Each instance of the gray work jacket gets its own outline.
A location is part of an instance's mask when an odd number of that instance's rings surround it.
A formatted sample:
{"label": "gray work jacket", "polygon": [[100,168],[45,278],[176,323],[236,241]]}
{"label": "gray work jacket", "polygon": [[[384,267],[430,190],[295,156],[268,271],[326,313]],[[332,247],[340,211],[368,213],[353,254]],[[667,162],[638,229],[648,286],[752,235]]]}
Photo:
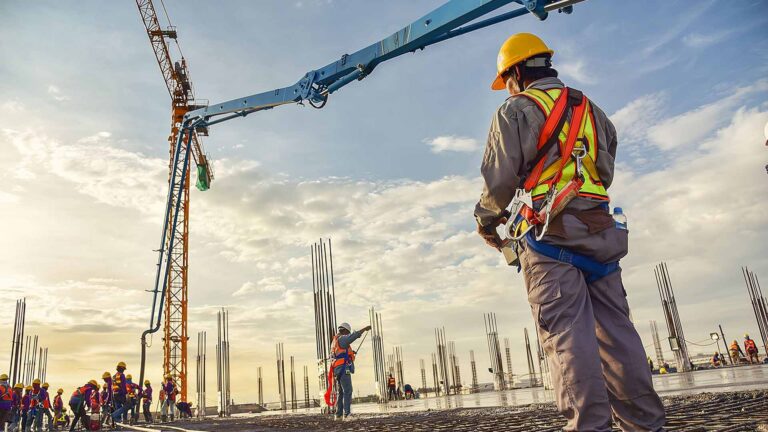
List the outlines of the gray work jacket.
{"label": "gray work jacket", "polygon": [[[511,96],[497,109],[491,124],[481,168],[481,172],[484,179],[484,188],[474,213],[479,224],[485,226],[495,220],[510,203],[515,194],[515,190],[521,186],[521,180],[533,167],[540,132],[546,119],[542,111],[535,103],[525,96]],[[590,100],[593,109],[598,148],[596,165],[600,179],[606,189],[610,186],[613,176],[617,140],[615,128],[604,112]],[[565,85],[557,78],[544,78],[533,82],[527,87],[543,90],[561,88]],[[588,208],[594,206],[588,199],[578,198],[568,205],[577,208]],[[559,157],[559,146],[553,146],[547,158]]]}

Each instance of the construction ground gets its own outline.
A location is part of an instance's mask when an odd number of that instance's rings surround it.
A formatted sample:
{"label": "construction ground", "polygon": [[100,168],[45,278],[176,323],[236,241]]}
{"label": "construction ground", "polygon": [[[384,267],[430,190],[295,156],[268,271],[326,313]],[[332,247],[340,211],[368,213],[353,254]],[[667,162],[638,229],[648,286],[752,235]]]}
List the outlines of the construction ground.
{"label": "construction ground", "polygon": [[[523,405],[512,407],[463,408],[409,412],[370,414],[359,414],[352,422],[336,422],[330,417],[318,414],[287,414],[244,417],[176,423],[174,429],[164,429],[162,425],[152,426],[157,431],[177,431],[181,428],[190,431],[260,432],[277,431],[396,431],[400,430],[423,431],[559,431],[564,422],[553,403]],[[763,390],[717,393],[705,393],[683,396],[663,397],[667,412],[667,429],[671,431],[768,431],[768,391]]]}

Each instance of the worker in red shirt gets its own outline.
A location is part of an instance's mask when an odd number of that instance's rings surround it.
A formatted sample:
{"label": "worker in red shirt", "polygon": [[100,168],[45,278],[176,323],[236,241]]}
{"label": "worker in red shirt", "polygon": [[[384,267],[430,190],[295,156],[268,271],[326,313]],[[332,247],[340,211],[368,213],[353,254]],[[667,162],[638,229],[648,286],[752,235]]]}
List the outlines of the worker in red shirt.
{"label": "worker in red shirt", "polygon": [[23,384],[18,383],[13,386],[12,403],[12,415],[10,425],[10,430],[17,430],[21,416],[22,393],[24,389]]}
{"label": "worker in red shirt", "polygon": [[38,425],[38,429],[42,431],[41,425],[43,416],[47,417],[48,430],[51,430],[53,422],[53,418],[51,412],[51,403],[48,391],[49,387],[49,383],[46,382],[42,384],[39,396],[39,404],[36,423]]}
{"label": "worker in red shirt", "polygon": [[3,373],[0,377],[0,428],[4,427],[4,423],[9,419],[12,412],[13,390],[8,381],[8,375]]}
{"label": "worker in red shirt", "polygon": [[54,398],[53,402],[54,418],[57,419],[61,417],[61,414],[64,407],[63,402],[62,395],[64,390],[60,388],[57,390],[57,394]]}
{"label": "worker in red shirt", "polygon": [[165,380],[162,385],[163,390],[165,395],[165,399],[162,406],[161,411],[161,417],[163,422],[167,421],[169,412],[170,410],[170,421],[174,421],[175,407],[176,387],[171,375],[166,373]]}
{"label": "worker in red shirt", "polygon": [[758,350],[754,340],[752,340],[748,334],[745,334],[744,339],[744,347],[746,352],[746,356],[751,364],[759,364]]}
{"label": "worker in red shirt", "polygon": [[74,417],[70,426],[70,432],[73,432],[78,421],[81,420],[84,429],[89,431],[89,419],[86,410],[90,405],[92,397],[92,393],[98,390],[98,383],[94,380],[90,380],[89,382],[75,390],[72,395],[69,401],[69,405],[72,410]]}

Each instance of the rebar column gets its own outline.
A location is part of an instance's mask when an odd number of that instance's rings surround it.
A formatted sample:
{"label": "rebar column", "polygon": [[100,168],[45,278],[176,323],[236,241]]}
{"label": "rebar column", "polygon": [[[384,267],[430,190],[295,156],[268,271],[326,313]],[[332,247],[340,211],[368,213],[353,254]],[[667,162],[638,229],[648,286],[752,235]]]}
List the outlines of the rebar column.
{"label": "rebar column", "polygon": [[489,350],[489,356],[492,372],[494,376],[494,386],[496,390],[506,390],[506,383],[501,351],[498,336],[498,331],[495,313],[489,313],[484,315],[484,322],[487,342]]}
{"label": "rebar column", "polygon": [[470,350],[470,360],[472,375],[472,386],[471,391],[473,392],[477,392],[479,387],[478,382],[477,371],[475,359],[473,350]]}
{"label": "rebar column", "polygon": [[691,371],[691,366],[690,359],[685,337],[679,315],[669,272],[666,263],[662,262],[654,268],[655,275],[669,334],[670,347],[675,355],[679,371]]}
{"label": "rebar column", "polygon": [[374,379],[378,393],[379,403],[385,403],[387,400],[387,387],[386,360],[384,352],[383,331],[380,314],[375,311],[375,308],[369,308],[369,325],[371,325],[371,334],[372,352],[374,372]]}
{"label": "rebar column", "polygon": [[427,389],[426,377],[425,364],[424,359],[419,359],[420,364],[421,380],[422,387],[421,385],[420,393],[423,393],[426,397]]}
{"label": "rebar column", "polygon": [[658,330],[657,322],[655,320],[651,320],[650,323],[653,340],[656,358],[657,362],[657,366],[660,367],[664,364],[664,360],[662,347],[660,341]]}
{"label": "rebar column", "polygon": [[511,359],[511,351],[509,338],[504,338],[505,352],[506,356],[507,368],[507,389],[512,388],[514,384],[514,378]]}
{"label": "rebar column", "polygon": [[333,261],[331,239],[326,241],[321,238],[318,242],[313,244],[310,249],[312,276],[314,314],[316,335],[316,346],[318,383],[321,394],[325,392],[328,387],[328,376],[331,363],[331,347],[332,341],[337,332],[335,293],[335,284],[333,270]]}
{"label": "rebar column", "polygon": [[763,345],[763,352],[766,353],[768,349],[768,303],[762,293],[761,287],[758,280],[757,275],[750,271],[747,267],[743,267],[742,272],[748,292],[758,328]]}
{"label": "rebar column", "polygon": [[529,335],[527,328],[524,328],[524,338],[525,342],[527,359],[528,363],[529,381],[531,386],[538,386],[538,380],[537,380],[535,367],[532,354],[530,342]]}

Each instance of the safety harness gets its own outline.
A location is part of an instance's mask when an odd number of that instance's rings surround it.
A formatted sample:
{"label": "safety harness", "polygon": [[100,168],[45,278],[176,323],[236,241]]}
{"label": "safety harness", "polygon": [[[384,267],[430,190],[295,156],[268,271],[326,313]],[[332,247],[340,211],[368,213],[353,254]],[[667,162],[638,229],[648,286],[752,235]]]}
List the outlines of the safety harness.
{"label": "safety harness", "polygon": [[[590,102],[579,90],[566,88],[547,91],[529,89],[521,94],[534,101],[546,116],[537,145],[537,153],[532,162],[533,167],[522,183],[524,187],[518,188],[510,207],[510,217],[505,229],[507,239],[504,244],[505,250],[511,248],[514,252],[514,258],[508,257],[509,263],[521,269],[516,244],[524,240],[533,251],[553,259],[573,265],[584,273],[587,282],[593,282],[619,269],[619,262],[601,263],[588,256],[560,247],[541,242],[547,230],[550,221],[563,211],[574,198],[582,196],[605,201],[602,205],[607,209],[608,195],[599,178],[595,164],[597,149]],[[554,145],[559,145],[559,158],[547,165],[548,155]],[[533,201],[541,201],[540,205],[534,207]],[[536,234],[537,226],[541,230]]]}
{"label": "safety harness", "polygon": [[338,341],[339,336],[337,334],[332,341],[331,349],[333,361],[329,370],[327,380],[327,388],[324,397],[327,406],[335,406],[336,402],[336,393],[334,390],[335,372],[336,368],[341,368],[339,375],[347,373],[348,368],[351,368],[355,358],[355,352],[351,347],[351,346],[345,349],[341,347]]}

